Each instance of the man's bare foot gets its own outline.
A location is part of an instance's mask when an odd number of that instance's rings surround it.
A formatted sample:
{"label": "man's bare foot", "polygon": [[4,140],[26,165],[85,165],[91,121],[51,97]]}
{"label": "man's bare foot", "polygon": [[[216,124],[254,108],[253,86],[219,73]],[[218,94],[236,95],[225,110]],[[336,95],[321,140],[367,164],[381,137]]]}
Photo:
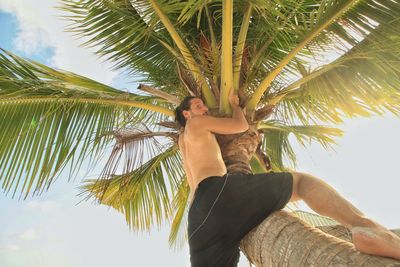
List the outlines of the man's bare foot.
{"label": "man's bare foot", "polygon": [[354,227],[351,229],[353,242],[357,250],[364,253],[381,256],[389,257],[400,260],[400,238],[393,233],[382,227],[379,226],[375,227]]}

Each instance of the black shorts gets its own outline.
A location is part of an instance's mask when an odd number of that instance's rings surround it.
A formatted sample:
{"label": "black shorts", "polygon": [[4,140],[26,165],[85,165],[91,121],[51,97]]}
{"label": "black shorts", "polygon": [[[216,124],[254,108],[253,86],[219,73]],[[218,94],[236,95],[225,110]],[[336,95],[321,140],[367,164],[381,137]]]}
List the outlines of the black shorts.
{"label": "black shorts", "polygon": [[188,231],[191,267],[225,267],[237,266],[239,259],[239,243],[244,236],[273,212],[284,208],[292,196],[293,179],[292,174],[287,172],[277,173],[272,172],[260,174],[229,174],[222,176],[215,176],[209,177],[200,182],[196,191],[188,216]]}

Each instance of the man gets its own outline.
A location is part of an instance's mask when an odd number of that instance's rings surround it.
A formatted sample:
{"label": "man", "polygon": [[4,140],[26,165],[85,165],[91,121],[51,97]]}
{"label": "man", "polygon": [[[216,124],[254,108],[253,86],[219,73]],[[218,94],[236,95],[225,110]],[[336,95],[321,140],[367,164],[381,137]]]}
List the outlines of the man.
{"label": "man", "polygon": [[322,215],[331,217],[352,230],[353,242],[356,248],[361,252],[400,259],[400,239],[382,226],[364,216],[361,212],[323,181],[308,174],[295,172],[291,173],[239,174],[226,174],[227,170],[221,155],[221,151],[214,134],[233,134],[243,132],[248,129],[248,124],[240,107],[238,96],[231,90],[229,98],[233,113],[231,118],[218,118],[206,115],[208,109],[200,98],[187,97],[176,110],[176,119],[183,128],[179,136],[179,145],[183,160],[184,168],[191,191],[190,199],[193,198],[189,212],[188,221],[188,231],[191,263],[193,267],[208,266],[237,266],[239,255],[239,244],[241,239],[252,229],[259,224],[271,213],[282,208],[290,201],[304,200],[313,210]]}

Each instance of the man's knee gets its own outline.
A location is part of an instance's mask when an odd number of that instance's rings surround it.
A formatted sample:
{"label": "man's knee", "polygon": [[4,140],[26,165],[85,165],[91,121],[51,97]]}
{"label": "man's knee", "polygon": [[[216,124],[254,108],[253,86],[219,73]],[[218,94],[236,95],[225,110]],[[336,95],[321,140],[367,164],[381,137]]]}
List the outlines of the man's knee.
{"label": "man's knee", "polygon": [[307,190],[307,183],[312,182],[310,181],[318,179],[309,174],[305,173],[297,172],[292,172],[293,179],[293,183],[292,196],[290,200],[291,201],[297,201],[303,199],[305,194]]}
{"label": "man's knee", "polygon": [[299,189],[298,191],[300,181],[302,176],[302,174],[297,172],[293,172],[291,173],[293,177],[292,195],[290,199],[290,202],[301,200],[301,198],[299,194]]}

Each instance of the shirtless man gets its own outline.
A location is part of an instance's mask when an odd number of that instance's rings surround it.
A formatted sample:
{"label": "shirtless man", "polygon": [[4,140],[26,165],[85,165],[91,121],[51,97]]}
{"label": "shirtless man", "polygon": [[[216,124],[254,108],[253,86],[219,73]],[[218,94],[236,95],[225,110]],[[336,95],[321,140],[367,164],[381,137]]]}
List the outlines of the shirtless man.
{"label": "shirtless man", "polygon": [[200,98],[187,97],[176,110],[176,119],[183,128],[179,137],[179,146],[183,158],[184,168],[191,191],[190,199],[193,198],[189,212],[188,221],[188,231],[191,263],[192,267],[231,266],[237,266],[239,255],[239,244],[241,239],[252,229],[259,224],[272,212],[281,209],[290,201],[304,200],[315,212],[334,219],[352,230],[353,242],[358,250],[365,253],[390,257],[400,260],[400,239],[382,226],[367,218],[356,208],[341,196],[331,187],[319,179],[308,174],[295,172],[291,173],[239,174],[227,174],[227,170],[221,155],[220,149],[214,134],[232,134],[244,132],[248,129],[248,124],[240,107],[238,96],[233,94],[233,89],[228,97],[233,111],[232,118],[218,118],[206,115],[208,109]]}

